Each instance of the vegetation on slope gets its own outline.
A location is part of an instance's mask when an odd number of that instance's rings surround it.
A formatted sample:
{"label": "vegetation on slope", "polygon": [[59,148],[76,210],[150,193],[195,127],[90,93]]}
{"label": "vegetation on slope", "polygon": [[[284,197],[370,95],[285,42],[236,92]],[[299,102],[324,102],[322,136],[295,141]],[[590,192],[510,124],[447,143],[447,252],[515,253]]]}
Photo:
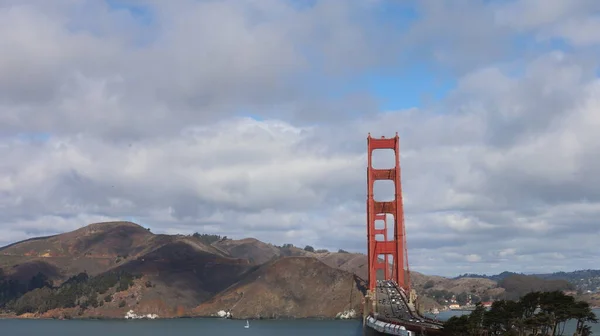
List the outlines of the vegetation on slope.
{"label": "vegetation on slope", "polygon": [[551,292],[530,292],[517,301],[509,300],[501,300],[494,302],[490,310],[486,311],[482,305],[478,305],[471,314],[458,317],[451,317],[444,325],[445,332],[450,336],[483,335],[563,335],[566,321],[573,319],[577,321],[576,335],[586,336],[591,334],[589,323],[597,323],[598,319],[592,311],[588,303],[581,301],[576,301],[573,297],[558,291]]}
{"label": "vegetation on slope", "polygon": [[[546,280],[564,280],[572,284],[578,291],[596,291],[600,290],[600,270],[591,270],[581,270],[570,272],[559,272],[549,273],[531,274],[527,276],[532,276]],[[509,277],[515,276],[525,276],[525,274],[510,272],[506,271],[496,275],[463,274],[453,279],[470,278],[484,278],[499,282]]]}
{"label": "vegetation on slope", "polygon": [[0,279],[0,307],[20,315],[26,313],[43,313],[49,310],[59,308],[71,308],[78,307],[84,310],[90,306],[94,308],[103,305],[107,298],[110,298],[109,290],[114,288],[114,292],[126,291],[133,284],[133,280],[140,277],[124,272],[110,272],[90,278],[87,273],[80,273],[72,277],[57,287],[53,287],[43,273],[37,273],[28,283],[10,279]]}
{"label": "vegetation on slope", "polygon": [[458,276],[453,279],[470,278],[483,278],[492,280],[497,282],[498,281],[502,280],[507,277],[514,275],[525,275],[523,274],[513,272],[505,271],[504,272],[494,275],[479,274],[471,273],[466,273]]}
{"label": "vegetation on slope", "polygon": [[564,291],[573,290],[574,286],[566,280],[557,280],[543,279],[532,275],[512,274],[508,274],[497,282],[487,278],[478,278],[464,277],[452,279],[438,278],[433,277],[425,282],[422,286],[418,286],[419,293],[433,299],[440,305],[447,305],[451,300],[455,300],[457,304],[462,305],[469,303],[474,303],[505,299],[515,300],[530,292],[537,291]]}
{"label": "vegetation on slope", "polygon": [[228,240],[227,236],[223,236],[211,234],[207,234],[195,232],[192,236],[197,239],[201,241],[203,243],[209,245],[219,241],[226,240]]}

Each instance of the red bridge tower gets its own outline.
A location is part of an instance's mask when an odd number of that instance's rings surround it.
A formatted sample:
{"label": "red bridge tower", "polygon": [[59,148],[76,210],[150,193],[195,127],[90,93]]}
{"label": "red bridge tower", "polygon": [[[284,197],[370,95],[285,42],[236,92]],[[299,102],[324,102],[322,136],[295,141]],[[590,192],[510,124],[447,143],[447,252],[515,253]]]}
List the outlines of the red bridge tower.
{"label": "red bridge tower", "polygon": [[[367,205],[368,265],[369,277],[368,281],[370,290],[374,290],[376,283],[377,269],[384,269],[384,280],[393,280],[408,293],[410,292],[410,283],[405,231],[400,169],[399,156],[399,139],[398,132],[394,138],[371,138],[370,132],[367,139],[368,147],[367,186],[368,190]],[[372,158],[373,150],[386,149],[393,150],[395,154],[395,167],[390,169],[375,169],[372,165]],[[395,199],[391,201],[374,201],[374,182],[378,180],[392,180],[395,185]],[[388,240],[387,229],[387,214],[391,214],[394,219],[394,232],[393,239]],[[383,220],[384,224],[383,229],[375,229],[375,220]],[[388,262],[389,255],[393,258],[391,278],[389,272],[390,266]],[[383,240],[376,240],[376,235],[383,235]],[[385,262],[379,261],[381,256]]]}

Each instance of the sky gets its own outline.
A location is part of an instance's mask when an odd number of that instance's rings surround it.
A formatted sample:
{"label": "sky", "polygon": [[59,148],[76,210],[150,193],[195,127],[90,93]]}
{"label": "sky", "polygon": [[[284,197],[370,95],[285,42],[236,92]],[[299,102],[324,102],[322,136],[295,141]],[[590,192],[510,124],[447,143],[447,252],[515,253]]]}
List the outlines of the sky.
{"label": "sky", "polygon": [[[129,0],[0,0],[0,241],[1,245],[36,236],[65,232],[99,221],[130,220],[161,234],[215,233],[234,238],[252,237],[273,243],[366,253],[366,139],[369,132],[375,137],[400,135],[406,233],[411,270],[451,277],[462,273],[547,272],[600,268],[600,131],[600,2],[596,0],[424,0],[420,1],[370,0],[327,1],[273,0]],[[393,198],[392,186],[384,183],[375,189],[377,199]],[[376,164],[393,165],[393,154],[376,153]]]}

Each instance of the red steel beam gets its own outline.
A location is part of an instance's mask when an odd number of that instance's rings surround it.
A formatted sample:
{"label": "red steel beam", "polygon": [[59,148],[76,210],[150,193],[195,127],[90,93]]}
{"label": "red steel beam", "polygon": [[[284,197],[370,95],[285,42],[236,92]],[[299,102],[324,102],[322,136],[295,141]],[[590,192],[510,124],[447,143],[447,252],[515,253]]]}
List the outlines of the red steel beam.
{"label": "red steel beam", "polygon": [[[367,139],[368,155],[367,180],[367,221],[369,289],[373,290],[376,286],[376,280],[377,270],[383,268],[385,279],[395,281],[409,293],[410,289],[409,268],[408,262],[405,231],[399,155],[399,138],[398,134],[393,138],[372,138],[370,132]],[[395,157],[395,167],[390,169],[375,169],[372,165],[372,154],[375,149],[390,149],[394,151]],[[392,180],[395,185],[395,197],[393,201],[380,202],[374,200],[374,182],[378,180]],[[393,215],[394,231],[393,238],[387,237],[387,214]],[[375,220],[384,220],[384,229],[375,229]],[[390,277],[388,261],[389,256],[393,256],[392,273]],[[375,240],[378,234],[384,234],[384,241]],[[384,255],[384,262],[380,263],[379,256]]]}
{"label": "red steel beam", "polygon": [[[375,237],[378,235],[383,235],[383,241],[379,241],[375,240],[377,242],[376,244],[380,242],[384,242],[388,240],[388,235],[387,218],[385,214],[375,214],[375,221],[382,220],[384,225],[382,229],[376,229],[375,224],[373,230]],[[389,262],[388,255],[384,255],[383,261],[379,260],[379,256],[377,253],[376,257],[375,268],[375,274],[378,270],[382,270],[384,274],[384,278],[389,278],[389,272],[390,270],[388,260]]]}

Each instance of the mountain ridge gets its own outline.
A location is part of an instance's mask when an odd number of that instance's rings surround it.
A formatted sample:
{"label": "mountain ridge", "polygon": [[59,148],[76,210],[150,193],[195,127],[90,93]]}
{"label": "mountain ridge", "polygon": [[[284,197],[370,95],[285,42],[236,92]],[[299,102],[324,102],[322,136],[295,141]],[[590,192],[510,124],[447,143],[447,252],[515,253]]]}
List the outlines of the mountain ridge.
{"label": "mountain ridge", "polygon": [[[215,315],[217,310],[232,309],[227,305],[242,293],[246,293],[243,303],[236,307],[238,316],[313,317],[334,317],[346,310],[356,309],[357,296],[363,295],[367,270],[367,257],[363,254],[298,248],[290,244],[278,246],[250,238],[236,240],[210,234],[174,235],[155,234],[133,222],[106,222],[91,224],[70,232],[44,237],[29,239],[0,248],[0,307],[43,317],[122,317],[127,310],[132,309],[141,313],[152,313],[164,317]],[[423,309],[440,307],[455,299],[463,300],[468,296],[478,300],[516,295],[535,287],[569,289],[570,285],[561,280],[552,279],[546,280],[512,274],[501,280],[507,282],[503,288],[498,282],[486,278],[464,277],[454,279],[411,272],[411,285],[421,296]],[[6,292],[9,281],[18,281],[22,284],[18,291]],[[283,274],[305,274],[280,282],[276,270]],[[41,311],[31,302],[52,302],[45,311]],[[311,296],[316,296],[330,305],[320,305],[310,300]],[[335,287],[331,279],[345,279],[343,287]],[[310,267],[320,269],[320,273],[309,272]],[[266,278],[255,278],[256,272],[264,274]],[[251,303],[270,301],[268,306]],[[281,293],[280,297],[273,297],[272,293]],[[72,285],[66,280],[76,278]]]}
{"label": "mountain ridge", "polygon": [[470,274],[468,273],[454,277],[451,279],[472,278],[483,278],[497,281],[501,281],[512,276],[524,276],[535,277],[547,280],[565,280],[570,282],[579,290],[585,290],[596,291],[600,290],[600,269],[596,270],[592,269],[583,269],[568,272],[564,271],[560,271],[549,273],[520,273],[508,271],[501,272],[501,273],[492,275],[480,274]]}

